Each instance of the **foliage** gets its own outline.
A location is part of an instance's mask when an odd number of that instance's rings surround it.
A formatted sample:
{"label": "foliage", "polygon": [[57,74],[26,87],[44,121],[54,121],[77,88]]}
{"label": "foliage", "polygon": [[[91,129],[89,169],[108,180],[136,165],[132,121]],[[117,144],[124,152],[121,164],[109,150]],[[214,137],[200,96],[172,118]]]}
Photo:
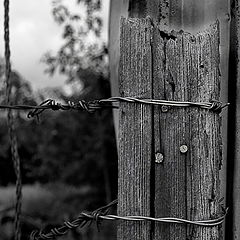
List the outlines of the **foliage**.
{"label": "foliage", "polygon": [[[116,185],[111,183],[111,174],[116,172],[116,149],[113,129],[112,114],[110,109],[102,112],[91,115],[87,113],[80,113],[76,112],[68,113],[63,112],[55,113],[46,113],[40,125],[37,124],[33,121],[28,121],[21,115],[16,116],[18,119],[18,126],[19,150],[22,161],[24,183],[32,183],[39,182],[43,183],[56,182],[61,182],[77,186],[86,184],[88,182],[98,188],[100,192],[105,192],[107,199],[111,199],[111,195],[116,193],[110,185]],[[71,13],[68,8],[64,5],[63,0],[53,1],[53,16],[56,22],[62,26],[64,30],[63,38],[66,40],[66,44],[59,50],[59,55],[55,56],[54,61],[50,60],[53,57],[48,57],[48,63],[58,61],[53,68],[60,67],[63,73],[68,74],[69,81],[81,81],[83,85],[83,91],[70,96],[66,96],[61,92],[58,94],[63,101],[77,101],[80,97],[88,100],[110,97],[110,88],[108,78],[106,57],[107,51],[105,48],[102,55],[96,56],[97,45],[92,45],[87,47],[83,40],[92,32],[99,36],[102,25],[98,15],[101,5],[101,0],[78,0],[76,3],[86,8],[86,17]],[[0,158],[2,158],[0,172],[1,176],[0,180],[0,184],[5,185],[14,182],[14,175],[11,167],[9,145],[7,134],[6,122],[2,121],[0,128],[1,134],[0,141],[2,145],[0,153]],[[19,73],[13,71],[11,77],[12,89],[14,97],[13,103],[36,104],[36,98],[42,98],[33,93],[29,83],[22,78]],[[79,46],[78,51],[76,47]],[[87,50],[82,52],[80,50]],[[74,80],[72,78],[74,74]]]}
{"label": "foliage", "polygon": [[[90,114],[82,112],[46,112],[42,117],[40,125],[34,121],[30,121],[22,117],[18,119],[17,131],[19,140],[19,150],[22,161],[23,171],[23,179],[24,183],[29,183],[40,182],[44,183],[55,182],[63,182],[77,186],[89,183],[104,191],[104,175],[105,161],[111,163],[116,157],[116,151],[114,137],[113,126],[111,118],[111,112],[107,110],[100,113]],[[14,175],[9,161],[10,155],[10,150],[8,140],[6,122],[1,120],[0,132],[1,136],[0,138],[1,148],[0,154],[1,162],[0,174],[1,176],[0,183],[3,185],[14,183]]]}
{"label": "foliage", "polygon": [[[24,209],[35,221],[52,225],[58,224],[65,213],[69,218],[73,218],[77,209],[93,209],[115,198],[117,193],[117,157],[111,110],[104,110],[93,114],[82,112],[55,112],[49,111],[42,114],[40,123],[26,118],[27,111],[20,114],[15,114],[17,131],[21,161],[23,184],[45,184],[54,196],[47,194],[45,200],[47,201],[42,201],[40,196],[32,190],[23,193],[30,197],[24,197]],[[65,96],[63,92],[59,91],[57,95],[64,101],[70,100],[75,101],[82,97],[87,100],[108,97],[110,89],[108,80],[102,76],[85,69],[82,79],[85,79],[88,90],[79,95]],[[10,147],[8,137],[8,132],[4,115],[2,114],[0,124],[0,185],[7,186],[15,183],[15,177],[11,160],[10,159]],[[37,96],[32,90],[29,83],[22,79],[14,70],[11,76],[12,80],[14,96],[13,102],[25,104],[45,96]],[[50,211],[46,204],[59,206]],[[27,222],[23,228],[32,228]],[[82,191],[84,190],[84,194],[79,194],[76,188]],[[10,195],[3,193],[8,200]],[[0,201],[0,205],[5,205],[6,203]],[[75,233],[77,237],[81,233]],[[40,200],[40,206],[37,206]]]}
{"label": "foliage", "polygon": [[53,1],[53,8],[52,12],[55,21],[62,27],[63,31],[62,36],[64,40],[64,44],[60,48],[56,54],[49,51],[43,56],[42,61],[47,65],[46,72],[52,75],[56,72],[57,68],[60,73],[66,75],[68,81],[73,81],[79,78],[78,72],[87,68],[91,68],[94,72],[107,74],[107,49],[104,43],[91,43],[90,39],[95,38],[95,39],[100,37],[102,26],[102,20],[99,14],[101,7],[101,0],[78,0],[76,1],[80,8],[86,9],[86,14],[82,13],[81,16],[79,14],[71,13],[67,6],[66,6],[62,0],[57,1]]}
{"label": "foliage", "polygon": [[86,34],[92,31],[99,37],[102,25],[102,20],[99,16],[99,14],[98,14],[101,9],[101,0],[76,0],[76,4],[81,4],[81,7],[85,7],[86,12],[86,16],[85,19],[82,15],[76,14],[72,14],[63,2],[62,0],[54,0],[52,1],[53,7],[52,13],[56,22],[61,25],[64,24],[64,31],[65,29],[63,36],[67,36],[72,33],[72,28],[69,23],[71,23],[75,21],[83,20],[83,22],[86,26],[85,28],[81,24],[79,33],[82,34]]}
{"label": "foliage", "polygon": [[[23,209],[28,217],[23,217],[23,238],[26,238],[30,231],[37,226],[50,227],[60,224],[63,219],[71,219],[76,217],[76,212],[86,209],[94,209],[117,197],[117,154],[111,110],[103,110],[92,114],[81,112],[43,112],[40,123],[26,118],[27,112],[15,112],[19,152],[21,160],[22,175],[24,187]],[[52,12],[55,21],[62,27],[64,43],[56,54],[49,52],[44,55],[43,60],[47,67],[46,71],[51,75],[58,70],[67,76],[67,83],[80,83],[81,91],[72,91],[70,95],[58,89],[53,90],[61,102],[74,101],[81,99],[90,100],[110,97],[110,86],[108,76],[108,67],[107,48],[103,43],[89,44],[89,38],[94,35],[96,39],[101,35],[102,21],[99,15],[101,0],[75,0],[78,5],[86,10],[86,14],[75,14],[68,9],[63,0],[54,0]],[[15,177],[11,160],[11,154],[8,136],[8,132],[4,113],[0,117],[0,185],[6,187],[5,191],[0,188],[0,206],[4,206],[11,202],[14,189],[10,186],[15,183]],[[33,92],[30,83],[23,79],[17,71],[12,71],[11,78],[13,103],[20,104],[36,104],[46,99],[46,94]],[[62,239],[93,239],[97,230],[93,227],[89,230],[73,232]],[[7,231],[9,225],[2,222],[3,217],[0,213],[0,228],[5,227],[4,234],[0,230],[0,238],[6,240],[11,238],[4,235]],[[98,235],[100,240],[105,238],[113,228],[109,226],[105,233]],[[0,59],[0,79],[2,79],[4,62]],[[4,102],[4,89],[0,90],[1,102]],[[4,217],[12,223],[13,213]],[[10,233],[12,234],[12,224]]]}
{"label": "foliage", "polygon": [[[12,104],[21,104],[23,103],[31,105],[37,104],[36,103],[32,88],[30,83],[23,78],[20,73],[15,70],[12,70],[10,76],[11,81],[10,82],[11,92],[11,96],[15,96],[14,97],[10,99],[12,100]],[[5,103],[6,90],[5,89],[4,78],[3,80],[5,64],[4,59],[0,57],[0,78],[1,82],[0,95],[0,101],[1,103]]]}

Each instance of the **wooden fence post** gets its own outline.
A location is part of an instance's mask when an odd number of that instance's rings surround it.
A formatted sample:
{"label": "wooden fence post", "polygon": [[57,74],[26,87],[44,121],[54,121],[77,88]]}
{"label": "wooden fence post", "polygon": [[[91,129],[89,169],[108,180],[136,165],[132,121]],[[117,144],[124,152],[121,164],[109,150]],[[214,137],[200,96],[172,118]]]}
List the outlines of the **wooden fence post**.
{"label": "wooden fence post", "polygon": [[[200,109],[179,109],[173,108],[163,112],[163,109],[155,108],[154,114],[155,146],[155,154],[160,153],[163,155],[163,162],[155,165],[155,214],[157,217],[172,216],[194,220],[215,218],[220,214],[219,203],[220,196],[219,171],[221,162],[220,119],[218,114]],[[153,66],[154,72],[153,76],[154,98],[180,101],[203,102],[213,99],[219,99],[220,92],[219,65],[219,32],[218,25],[216,24],[205,31],[195,36],[185,33],[161,37],[161,32],[156,28],[153,44]],[[155,239],[200,239],[204,240],[209,239],[220,239],[219,228],[210,229],[199,227],[172,225],[155,225]]]}
{"label": "wooden fence post", "polygon": [[[174,30],[183,30],[192,33],[196,33],[204,29],[204,28],[218,19],[220,23],[220,53],[221,89],[220,98],[222,102],[228,102],[228,68],[229,46],[229,39],[230,7],[230,0],[202,0],[200,1],[186,0],[111,0],[109,32],[109,46],[110,70],[112,93],[113,96],[119,96],[119,84],[118,77],[119,59],[120,53],[119,48],[120,36],[119,38],[120,27],[119,20],[121,16],[127,17],[127,16],[139,18],[149,16],[156,22],[160,24],[161,28],[169,31]],[[221,196],[225,197],[227,202],[226,205],[232,209],[232,194],[233,190],[231,186],[233,181],[232,175],[233,169],[233,154],[231,155],[234,151],[234,133],[230,133],[228,141],[227,140],[228,129],[227,114],[227,110],[224,110],[222,117],[223,159],[223,165],[220,172],[221,188]],[[232,229],[232,222],[231,211],[230,209],[228,216],[226,235],[228,239]],[[114,111],[114,120],[117,139],[118,139],[119,119],[118,111]],[[232,0],[233,12],[234,14],[236,8],[233,6],[239,6],[233,2],[238,2],[238,0]],[[229,126],[233,127],[234,112],[230,116],[231,120]],[[227,158],[228,160],[228,179],[226,182],[226,172]],[[235,87],[233,86],[232,91],[230,88],[230,96],[232,99]],[[234,18],[232,22],[233,29],[238,18]],[[232,33],[231,39],[237,39],[234,37],[237,31]],[[231,147],[230,148],[228,158],[227,155],[227,146]],[[228,180],[228,192],[226,195],[226,183]],[[231,69],[231,78],[235,77],[233,72]],[[237,52],[236,48],[232,47],[233,51]],[[235,65],[233,60],[230,67]],[[237,178],[235,182],[239,182]],[[230,85],[233,83],[230,80]],[[232,104],[235,100],[231,101]]]}
{"label": "wooden fence post", "polygon": [[[118,213],[120,216],[129,215],[150,215],[150,192],[151,188],[150,181],[151,176],[152,144],[152,110],[150,106],[134,104],[121,103],[120,108],[119,158],[118,205]],[[149,19],[140,19],[128,20],[122,19],[121,24],[121,40],[120,47],[121,51],[120,64],[120,93],[122,97],[137,96],[144,98],[151,98],[152,94],[151,44],[151,24]],[[150,240],[150,223],[141,223],[121,222],[118,227],[118,239],[126,240],[127,239],[135,240],[140,239]]]}
{"label": "wooden fence post", "polygon": [[[221,123],[219,114],[211,111],[197,108],[182,108],[152,107],[148,105],[128,103],[120,103],[119,174],[119,193],[118,214],[122,216],[131,215],[139,215],[161,217],[176,217],[194,220],[203,220],[215,218],[222,214],[219,202],[220,195],[219,170],[221,163],[221,144],[220,127]],[[212,99],[218,100],[220,96],[219,61],[219,28],[217,23],[195,36],[184,32],[174,33],[163,32],[147,18],[144,19],[123,19],[121,23],[120,56],[120,95],[124,97],[132,96],[142,98],[150,98],[180,101],[208,102]],[[120,221],[118,228],[118,239],[165,239],[169,240],[198,239],[221,239],[222,235],[220,226],[211,228],[171,224],[157,224]]]}

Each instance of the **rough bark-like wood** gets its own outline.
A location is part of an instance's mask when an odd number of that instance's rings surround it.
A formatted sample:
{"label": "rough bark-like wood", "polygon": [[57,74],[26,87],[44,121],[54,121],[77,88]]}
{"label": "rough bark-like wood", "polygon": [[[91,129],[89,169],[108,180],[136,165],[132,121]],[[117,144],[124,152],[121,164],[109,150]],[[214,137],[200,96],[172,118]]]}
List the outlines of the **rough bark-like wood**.
{"label": "rough bark-like wood", "polygon": [[[164,157],[163,162],[155,165],[155,217],[176,217],[185,218],[193,220],[208,219],[217,217],[220,212],[218,201],[220,197],[219,171],[221,151],[220,122],[220,118],[218,114],[197,108],[193,109],[173,108],[166,112],[162,112],[157,106],[154,110],[154,127],[155,153],[162,153]],[[219,99],[220,93],[219,65],[220,61],[219,50],[219,31],[217,23],[205,31],[194,36],[186,33],[179,33],[162,37],[159,30],[155,28],[153,42],[153,95],[155,99],[163,99],[181,101],[203,102],[212,99]],[[200,240],[213,239],[221,239],[221,234],[218,227],[212,228],[208,228],[179,225],[162,225],[156,224],[155,229],[154,239],[166,239],[171,240],[196,239]],[[187,153],[180,153],[180,145],[187,145],[188,149]]]}
{"label": "rough bark-like wood", "polygon": [[[166,29],[167,31],[176,30],[183,30],[194,34],[202,30],[211,23],[218,19],[220,23],[220,61],[221,83],[221,90],[220,99],[223,103],[228,101],[228,71],[229,49],[229,27],[230,19],[229,0],[203,0],[199,1],[187,0],[146,0],[148,3],[148,15],[152,16],[160,25],[162,30]],[[234,152],[233,151],[233,142],[226,139],[234,139],[233,134],[227,137],[228,131],[228,119],[227,121],[228,112],[226,108],[221,115],[222,119],[223,158],[221,172],[220,170],[221,190],[221,196],[225,197],[223,203],[227,200],[226,206],[232,207],[231,198],[232,189],[231,185],[233,168],[231,159],[234,157],[232,156],[227,157],[227,152]],[[227,226],[226,235],[227,239],[231,239],[229,230],[231,230],[231,210],[228,215],[228,221],[226,221]],[[228,180],[226,179],[227,171],[227,159],[229,160],[228,165],[229,172],[228,176]],[[229,91],[231,96],[234,91],[234,89]],[[226,188],[227,184],[229,188],[226,195]],[[227,146],[230,146],[231,150],[227,151]],[[153,14],[157,9],[159,10],[157,14]],[[232,115],[229,119],[233,119]],[[234,124],[230,123],[231,127]],[[237,52],[237,49],[233,50]]]}
{"label": "rough bark-like wood", "polygon": [[[163,162],[155,165],[155,217],[175,217],[186,218],[186,201],[187,197],[186,186],[186,155],[180,153],[179,147],[183,144],[189,145],[189,134],[187,128],[189,123],[185,109],[172,109],[167,112],[161,112],[161,108],[155,106],[154,113],[154,148],[155,154],[160,153],[163,155]],[[184,42],[180,34],[177,40],[168,40],[161,37],[157,27],[154,32],[153,45],[153,99],[181,100],[185,100],[189,97],[185,94],[190,90],[187,84],[188,82],[183,75],[183,67],[179,65],[184,60],[181,52],[181,44]],[[156,224],[155,228],[154,239],[167,239],[169,240],[186,239],[186,226],[174,224],[173,225],[161,224]]]}
{"label": "rough bark-like wood", "polygon": [[[119,187],[119,195],[118,214],[122,216],[127,215],[137,215],[161,217],[178,217],[193,220],[209,219],[218,217],[221,213],[219,203],[220,194],[219,173],[221,158],[220,115],[216,113],[198,108],[173,108],[165,112],[158,107],[154,107],[153,116],[151,106],[125,103],[120,104]],[[181,101],[206,102],[219,99],[220,93],[219,65],[220,61],[219,50],[219,29],[217,23],[205,31],[196,35],[184,33],[167,34],[160,31],[157,26],[153,27],[148,19],[136,19],[122,20],[120,71],[120,96],[133,96],[141,98],[151,98]],[[154,239],[180,240],[187,239],[195,240],[222,239],[221,229],[217,227],[212,228],[196,227],[172,224],[157,224],[151,228],[150,223],[133,223],[122,221],[118,227],[118,239],[151,239],[151,233]],[[156,153],[163,153],[163,162],[152,164]],[[187,153],[181,153],[179,148],[183,145],[187,145],[188,149]]]}
{"label": "rough bark-like wood", "polygon": [[[122,103],[120,106],[120,129],[119,152],[119,175],[118,214],[122,216],[131,215],[135,215],[150,216],[150,184],[152,135],[152,110],[151,106],[139,104],[132,104]],[[143,98],[150,98],[152,95],[152,89],[151,48],[150,44],[151,38],[151,25],[149,19],[130,19],[128,20],[122,19],[120,49],[121,49],[120,66],[120,93],[122,97],[135,96]],[[118,240],[137,240],[141,239],[150,240],[150,223],[142,222],[133,222],[121,221],[118,226]]]}
{"label": "rough bark-like wood", "polygon": [[[228,63],[229,41],[229,23],[230,19],[229,10],[229,0],[203,0],[199,1],[187,0],[111,0],[110,14],[109,37],[110,74],[112,93],[113,96],[119,96],[118,74],[119,58],[119,37],[120,29],[119,20],[121,16],[127,17],[128,15],[131,17],[143,17],[150,16],[154,22],[160,23],[162,31],[163,29],[171,30],[183,30],[192,33],[196,33],[204,28],[217,19],[220,21],[221,37],[220,43],[221,47],[220,61],[222,78],[221,99],[223,102],[227,102],[228,82],[227,80],[228,76]],[[223,137],[224,143],[223,147],[224,159],[226,159],[227,147],[227,112],[225,109],[223,116]],[[225,196],[226,168],[225,164],[227,162],[223,160],[223,165],[221,177],[222,185],[222,195]],[[119,120],[118,111],[114,111],[114,116],[116,135],[118,135],[118,124]]]}

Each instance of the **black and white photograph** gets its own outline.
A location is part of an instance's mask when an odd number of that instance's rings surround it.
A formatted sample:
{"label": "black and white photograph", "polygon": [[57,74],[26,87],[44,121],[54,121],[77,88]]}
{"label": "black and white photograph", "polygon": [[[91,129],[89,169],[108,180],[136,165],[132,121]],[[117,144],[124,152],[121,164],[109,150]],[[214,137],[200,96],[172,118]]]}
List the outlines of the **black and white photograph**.
{"label": "black and white photograph", "polygon": [[240,0],[0,0],[0,240],[240,240]]}

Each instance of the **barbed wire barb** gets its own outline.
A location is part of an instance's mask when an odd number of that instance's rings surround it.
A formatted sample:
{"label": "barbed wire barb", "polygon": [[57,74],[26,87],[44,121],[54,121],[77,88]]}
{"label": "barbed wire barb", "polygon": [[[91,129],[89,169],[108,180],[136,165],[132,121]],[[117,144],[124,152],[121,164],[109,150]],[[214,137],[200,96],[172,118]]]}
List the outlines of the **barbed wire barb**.
{"label": "barbed wire barb", "polygon": [[30,236],[30,240],[39,240],[54,239],[59,236],[65,235],[69,230],[76,228],[81,228],[88,224],[89,222],[90,226],[92,222],[95,221],[99,230],[100,221],[105,220],[109,220],[114,221],[118,220],[125,221],[151,221],[161,223],[170,224],[174,223],[175,224],[186,224],[195,225],[201,227],[215,227],[220,225],[224,222],[228,209],[224,210],[223,215],[219,217],[214,219],[202,220],[197,220],[193,221],[179,218],[171,217],[167,217],[157,218],[145,216],[126,216],[108,215],[110,208],[116,205],[118,201],[116,199],[107,205],[97,209],[91,212],[84,211],[80,213],[78,218],[72,221],[65,221],[61,227],[51,229],[48,233],[45,233],[41,230],[33,231]]}
{"label": "barbed wire barb", "polygon": [[0,105],[0,109],[21,110],[30,110],[27,115],[28,118],[36,117],[38,119],[41,114],[46,110],[51,110],[55,111],[62,110],[64,111],[69,110],[85,111],[91,113],[93,113],[98,110],[106,109],[118,109],[120,102],[144,104],[159,106],[166,106],[170,108],[175,107],[183,108],[190,107],[196,107],[218,113],[222,112],[220,111],[230,105],[227,103],[223,104],[221,101],[212,100],[208,102],[189,102],[164,100],[152,99],[143,99],[132,97],[110,97],[112,98],[89,101],[81,100],[77,102],[68,101],[68,102],[63,104],[51,99],[44,100],[43,102],[36,106],[30,105]]}

